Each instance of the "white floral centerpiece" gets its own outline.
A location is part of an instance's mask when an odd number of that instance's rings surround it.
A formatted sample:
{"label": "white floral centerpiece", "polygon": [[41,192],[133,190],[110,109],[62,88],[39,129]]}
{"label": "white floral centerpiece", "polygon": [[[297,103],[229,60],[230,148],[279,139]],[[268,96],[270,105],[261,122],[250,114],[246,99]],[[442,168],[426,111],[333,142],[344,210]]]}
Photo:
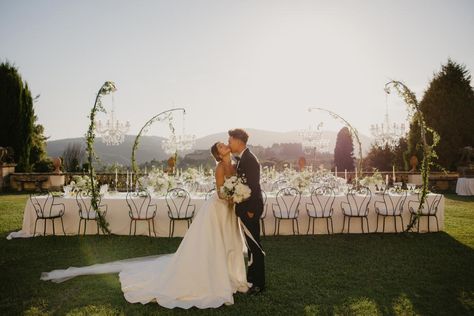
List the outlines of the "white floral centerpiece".
{"label": "white floral centerpiece", "polygon": [[226,179],[223,185],[220,189],[221,195],[227,198],[231,198],[234,203],[240,203],[248,199],[251,195],[251,189],[245,184],[245,180],[243,178],[235,176]]}
{"label": "white floral centerpiece", "polygon": [[170,189],[176,187],[176,182],[174,177],[169,175],[162,170],[158,168],[153,167],[151,171],[145,176],[139,178],[138,180],[142,188],[144,188],[150,191],[152,190],[155,192],[148,192],[151,193],[156,193],[159,195],[164,195]]}
{"label": "white floral centerpiece", "polygon": [[195,168],[189,167],[191,168],[186,169],[181,175],[181,179],[184,181],[197,181],[200,175],[199,171]]}
{"label": "white floral centerpiece", "polygon": [[377,187],[380,188],[384,182],[382,175],[381,175],[377,169],[374,169],[374,172],[372,176],[368,176],[363,178],[364,179],[360,180],[360,184],[367,187],[372,191],[375,191]]}
{"label": "white floral centerpiece", "polygon": [[313,179],[313,173],[309,171],[305,168],[303,171],[292,174],[291,184],[295,187],[301,192],[305,191],[305,190],[309,189]]}
{"label": "white floral centerpiece", "polygon": [[70,191],[75,192],[83,191],[87,191],[91,189],[91,181],[89,176],[85,175],[84,176],[74,175],[72,180],[69,185],[70,187]]}

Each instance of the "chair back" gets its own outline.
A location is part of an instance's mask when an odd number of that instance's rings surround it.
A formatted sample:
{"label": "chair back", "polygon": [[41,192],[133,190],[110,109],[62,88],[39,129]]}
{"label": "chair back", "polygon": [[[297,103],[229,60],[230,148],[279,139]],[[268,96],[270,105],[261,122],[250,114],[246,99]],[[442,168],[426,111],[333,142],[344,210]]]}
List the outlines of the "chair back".
{"label": "chair back", "polygon": [[[79,208],[79,215],[81,218],[88,219],[93,219],[97,218],[96,213],[91,204],[92,199],[91,198],[91,194],[89,191],[85,190],[81,190],[76,193],[76,202]],[[99,194],[99,198],[97,207],[100,207],[99,206],[101,202],[101,197]]]}
{"label": "chair back", "polygon": [[331,217],[333,214],[333,206],[335,199],[335,192],[331,187],[327,186],[321,186],[314,189],[311,193],[310,199],[315,211],[315,215],[319,217]]}
{"label": "chair back", "polygon": [[299,206],[301,198],[301,193],[297,188],[291,187],[286,187],[279,190],[276,195],[277,209],[273,208],[274,216],[278,218],[283,218],[290,219],[297,218],[299,214]]}
{"label": "chair back", "polygon": [[199,183],[197,181],[191,180],[187,180],[189,181],[185,181],[183,185],[183,188],[189,192],[197,192],[199,188]]}
{"label": "chair back", "polygon": [[[371,198],[371,192],[369,188],[365,187],[361,187],[358,189],[354,188],[350,189],[346,195],[348,206],[348,210],[346,210],[346,215],[355,216],[367,216],[369,209],[369,205]],[[349,215],[347,212],[349,210]]]}
{"label": "chair back", "polygon": [[168,209],[168,214],[170,218],[178,219],[185,218],[191,218],[194,214],[194,210],[190,212],[190,206],[191,198],[189,192],[184,189],[180,188],[175,188],[168,191],[165,197]]}
{"label": "chair back", "polygon": [[[425,215],[434,215],[437,213],[439,204],[441,200],[442,196],[441,194],[430,194],[426,196],[425,201],[422,207],[421,213]],[[418,196],[418,201],[420,200],[420,196]]]}
{"label": "chair back", "polygon": [[272,185],[271,190],[273,192],[278,191],[288,186],[288,181],[285,179],[280,179],[275,181],[274,181]]}
{"label": "chair back", "polygon": [[208,191],[207,192],[205,196],[205,200],[209,200],[216,191],[216,188],[215,187],[213,188]]}
{"label": "chair back", "polygon": [[40,218],[51,217],[52,213],[52,206],[54,203],[54,197],[51,193],[47,192],[41,192],[43,193],[31,194],[30,195],[30,200],[37,216],[38,217]]}
{"label": "chair back", "polygon": [[404,205],[407,198],[407,191],[397,192],[395,188],[390,188],[383,193],[383,198],[387,213],[392,214],[390,215],[397,214],[402,214]]}
{"label": "chair back", "polygon": [[266,217],[267,209],[267,195],[265,191],[263,190],[261,190],[262,197],[263,203],[263,209],[264,207],[261,217],[262,219]]}
{"label": "chair back", "polygon": [[151,197],[148,191],[142,191],[140,192],[128,192],[126,196],[126,201],[129,208],[129,214],[130,218],[141,219],[145,219],[154,217],[155,213],[150,207],[151,201]]}

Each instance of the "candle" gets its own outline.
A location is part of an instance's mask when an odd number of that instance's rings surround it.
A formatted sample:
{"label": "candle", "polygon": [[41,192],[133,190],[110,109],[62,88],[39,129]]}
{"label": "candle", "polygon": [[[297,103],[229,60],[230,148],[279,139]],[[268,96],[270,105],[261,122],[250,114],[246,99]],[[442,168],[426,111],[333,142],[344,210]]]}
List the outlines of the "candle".
{"label": "candle", "polygon": [[392,176],[393,182],[396,182],[395,167],[393,164],[392,168],[393,166],[392,171]]}
{"label": "candle", "polygon": [[347,182],[347,169],[345,169],[344,174],[345,179]]}
{"label": "candle", "polygon": [[146,176],[147,174],[147,166],[145,166],[145,171],[144,172]]}
{"label": "candle", "polygon": [[117,188],[118,180],[117,168],[115,168],[115,188]]}
{"label": "candle", "polygon": [[386,176],[385,182],[388,187],[389,181],[389,176],[387,173]]}
{"label": "candle", "polygon": [[355,179],[357,183],[358,177],[358,170],[356,166],[355,169]]}
{"label": "candle", "polygon": [[335,166],[335,177],[337,177],[337,166]]}
{"label": "candle", "polygon": [[133,173],[131,170],[130,175],[130,189],[132,192],[133,188]]}
{"label": "candle", "polygon": [[126,173],[126,184],[128,190],[129,178],[129,173],[127,168]]}

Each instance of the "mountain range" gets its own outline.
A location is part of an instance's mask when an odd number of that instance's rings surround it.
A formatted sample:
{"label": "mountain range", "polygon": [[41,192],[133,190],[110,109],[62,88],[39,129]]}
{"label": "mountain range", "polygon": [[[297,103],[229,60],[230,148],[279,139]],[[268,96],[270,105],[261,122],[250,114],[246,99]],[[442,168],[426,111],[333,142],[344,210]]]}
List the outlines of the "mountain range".
{"label": "mountain range", "polygon": [[[116,146],[108,146],[103,143],[100,137],[96,138],[95,146],[95,150],[102,163],[110,164],[115,162],[124,165],[130,165],[131,151],[136,135],[126,135],[123,143]],[[249,145],[254,146],[270,147],[276,143],[301,143],[301,137],[297,131],[281,132],[276,132],[249,128],[245,130],[250,134]],[[162,142],[166,138],[157,136],[142,136],[139,145],[136,155],[138,164],[148,161],[168,159],[169,155],[165,153],[161,146]],[[70,143],[79,143],[85,145],[85,138],[69,138],[50,141],[47,142],[47,152],[50,157],[62,156],[64,151]],[[222,132],[209,135],[196,139],[195,144],[192,151],[197,150],[207,150],[217,141],[227,142],[228,137],[227,132]],[[324,131],[322,138],[329,140],[328,151],[333,153],[337,136],[337,132],[329,131]],[[359,135],[362,143],[363,152],[367,152],[370,148],[373,139],[364,135]],[[357,150],[355,147],[355,152],[357,156]],[[180,155],[190,153],[185,152]]]}

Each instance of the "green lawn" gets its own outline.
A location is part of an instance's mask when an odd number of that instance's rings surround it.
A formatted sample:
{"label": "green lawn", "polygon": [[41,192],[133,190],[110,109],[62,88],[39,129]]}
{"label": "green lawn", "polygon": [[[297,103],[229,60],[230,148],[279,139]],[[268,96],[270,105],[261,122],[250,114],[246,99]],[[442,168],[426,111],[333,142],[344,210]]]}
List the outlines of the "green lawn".
{"label": "green lawn", "polygon": [[117,275],[84,276],[59,284],[39,280],[41,272],[72,266],[80,266],[132,257],[174,252],[179,244],[180,239],[114,236],[58,237],[44,237],[6,241],[7,232],[20,229],[26,195],[0,195],[0,315],[96,315],[166,315],[170,314],[259,315],[416,315],[474,315],[474,198],[463,198],[452,195],[446,196],[446,211],[445,232],[426,234],[389,234],[314,236],[287,236],[262,238],[267,254],[267,291],[256,298],[237,293],[234,306],[225,306],[215,310],[167,310],[155,304],[128,304],[123,297]]}

